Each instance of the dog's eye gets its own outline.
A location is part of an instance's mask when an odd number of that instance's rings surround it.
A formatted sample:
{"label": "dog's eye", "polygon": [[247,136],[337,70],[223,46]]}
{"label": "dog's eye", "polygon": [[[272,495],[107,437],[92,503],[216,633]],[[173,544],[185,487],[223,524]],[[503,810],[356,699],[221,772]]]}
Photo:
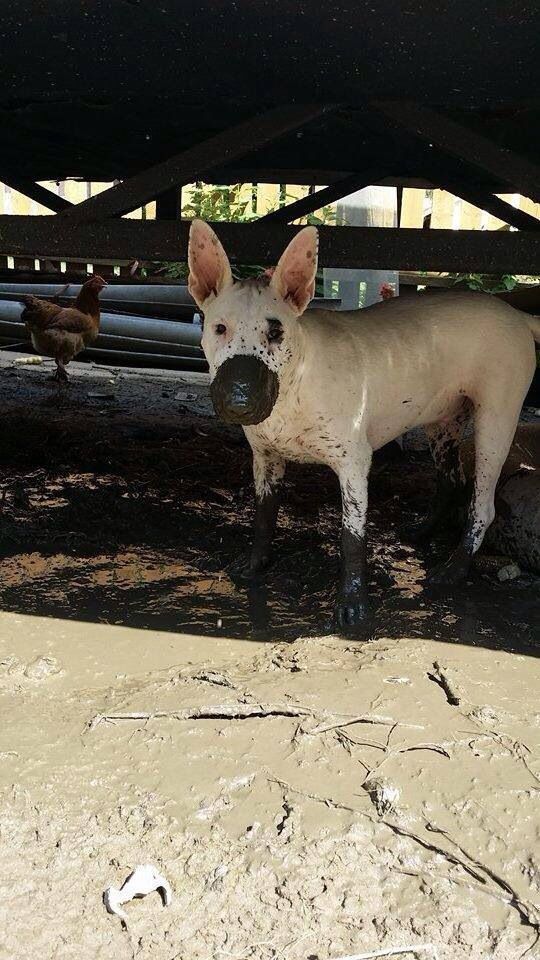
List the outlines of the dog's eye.
{"label": "dog's eye", "polygon": [[270,320],[267,333],[267,338],[270,343],[278,343],[282,341],[283,335],[283,329],[281,323],[277,320]]}
{"label": "dog's eye", "polygon": [[226,332],[226,328],[225,324],[221,323],[218,323],[215,328],[215,331],[217,335],[224,335]]}

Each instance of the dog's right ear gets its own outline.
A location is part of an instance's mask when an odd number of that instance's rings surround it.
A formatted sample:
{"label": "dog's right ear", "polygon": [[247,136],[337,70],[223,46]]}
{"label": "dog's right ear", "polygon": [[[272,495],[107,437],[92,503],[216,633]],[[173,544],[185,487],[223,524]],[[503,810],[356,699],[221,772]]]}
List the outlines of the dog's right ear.
{"label": "dog's right ear", "polygon": [[313,226],[307,226],[298,232],[283,253],[271,277],[270,285],[279,297],[285,300],[298,317],[302,314],[315,294],[315,282],[318,260],[318,230]]}
{"label": "dog's right ear", "polygon": [[212,228],[202,220],[194,219],[191,225],[189,234],[188,257],[189,270],[188,289],[199,307],[203,308],[208,299],[217,297],[222,290],[233,282],[231,268],[228,258],[222,245]]}

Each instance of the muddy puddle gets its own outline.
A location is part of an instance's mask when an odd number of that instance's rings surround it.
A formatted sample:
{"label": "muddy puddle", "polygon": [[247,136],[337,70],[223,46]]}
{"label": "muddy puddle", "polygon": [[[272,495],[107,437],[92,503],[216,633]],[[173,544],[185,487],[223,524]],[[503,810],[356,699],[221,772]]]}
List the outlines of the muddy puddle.
{"label": "muddy puddle", "polygon": [[[205,383],[164,374],[135,374],[74,366],[73,386],[61,396],[45,382],[46,370],[0,368],[0,400],[3,409],[0,467],[0,957],[184,960],[329,960],[386,949],[416,948],[419,956],[443,960],[540,958],[540,580],[528,574],[500,584],[496,571],[505,561],[485,553],[464,588],[441,600],[426,599],[421,588],[425,571],[451,548],[450,537],[419,551],[399,541],[397,525],[414,517],[432,493],[433,477],[423,453],[379,457],[372,479],[370,530],[374,618],[368,637],[340,638],[333,632],[331,617],[338,562],[339,500],[336,478],[320,468],[291,468],[273,566],[263,587],[249,591],[235,587],[228,570],[249,541],[251,512],[250,457],[241,434],[224,428],[210,418]],[[172,884],[173,904],[164,909],[157,895],[128,905],[128,929],[104,912],[101,895],[107,885],[120,883],[138,863],[154,863]],[[113,400],[89,397],[105,382]],[[194,401],[174,399],[188,390]]]}

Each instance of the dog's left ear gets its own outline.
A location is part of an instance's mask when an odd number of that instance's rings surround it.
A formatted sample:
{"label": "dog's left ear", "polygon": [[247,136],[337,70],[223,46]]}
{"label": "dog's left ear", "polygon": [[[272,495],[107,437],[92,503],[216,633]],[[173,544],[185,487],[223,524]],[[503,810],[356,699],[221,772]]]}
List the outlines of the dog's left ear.
{"label": "dog's left ear", "polygon": [[273,274],[270,285],[277,295],[288,303],[298,317],[302,314],[315,294],[315,281],[318,259],[318,230],[312,226],[308,226],[299,232],[288,245],[281,257]]}

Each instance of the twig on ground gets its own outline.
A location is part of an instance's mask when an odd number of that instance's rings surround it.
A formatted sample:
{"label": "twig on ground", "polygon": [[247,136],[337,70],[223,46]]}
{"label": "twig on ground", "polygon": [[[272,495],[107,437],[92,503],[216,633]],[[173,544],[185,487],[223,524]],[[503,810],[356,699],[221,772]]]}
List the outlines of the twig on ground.
{"label": "twig on ground", "polygon": [[426,824],[426,829],[445,837],[467,860],[472,865],[480,870],[500,888],[510,896],[510,903],[520,914],[523,920],[540,933],[540,906],[521,899],[515,888],[491,868],[472,857],[465,849],[444,830],[431,824]]}
{"label": "twig on ground", "polygon": [[[509,895],[508,903],[518,912],[524,922],[540,935],[540,907],[522,899],[512,886],[489,867],[476,860],[445,831],[429,823],[425,823],[426,830],[442,836],[457,849],[462,856],[453,853],[443,847],[433,843],[393,821],[385,818],[375,818],[365,811],[337,802],[332,799],[304,792],[277,778],[268,777],[269,782],[274,782],[291,791],[325,805],[330,808],[340,809],[360,815],[376,825],[380,824],[384,825],[397,835],[411,839],[427,850],[442,856],[449,862],[459,867],[484,887],[489,879],[501,890]],[[353,958],[339,958],[339,960],[353,960]]]}
{"label": "twig on ground", "polygon": [[[362,715],[350,718],[345,718],[339,721],[321,725],[304,732],[309,735],[316,735],[347,726],[360,723],[388,726],[393,727],[397,726],[408,729],[424,730],[426,728],[422,725],[397,722],[392,718],[378,715]],[[384,749],[384,745],[379,745]]]}
{"label": "twig on ground", "polygon": [[448,703],[453,706],[459,706],[462,698],[460,693],[449,678],[446,672],[436,660],[433,664],[433,672],[428,673],[428,677],[439,685],[444,691]]}
{"label": "twig on ground", "polygon": [[416,944],[418,945],[405,946],[390,948],[384,948],[366,953],[351,955],[335,959],[338,960],[376,960],[376,958],[382,958],[406,954],[414,954],[423,953],[430,951],[434,960],[438,960],[438,954],[434,944]]}
{"label": "twig on ground", "polygon": [[449,753],[442,745],[431,743],[421,743],[391,751],[397,754],[418,751],[431,751],[440,754],[449,759],[451,758]]}
{"label": "twig on ground", "polygon": [[[308,793],[294,787],[287,782],[275,777],[267,777],[268,782],[277,784],[284,789],[322,804],[331,809],[339,809],[358,814],[365,815],[364,812],[336,801],[331,798],[321,797],[315,794]],[[371,818],[369,818],[374,822],[378,822]]]}
{"label": "twig on ground", "polygon": [[290,705],[266,705],[254,703],[235,703],[231,704],[219,704],[214,706],[196,707],[188,709],[173,711],[141,711],[119,712],[104,714],[98,714],[92,718],[88,725],[88,729],[93,729],[103,722],[134,721],[140,720],[145,721],[156,719],[197,720],[240,720],[252,718],[281,717],[294,717],[313,716],[312,711],[305,707]]}

